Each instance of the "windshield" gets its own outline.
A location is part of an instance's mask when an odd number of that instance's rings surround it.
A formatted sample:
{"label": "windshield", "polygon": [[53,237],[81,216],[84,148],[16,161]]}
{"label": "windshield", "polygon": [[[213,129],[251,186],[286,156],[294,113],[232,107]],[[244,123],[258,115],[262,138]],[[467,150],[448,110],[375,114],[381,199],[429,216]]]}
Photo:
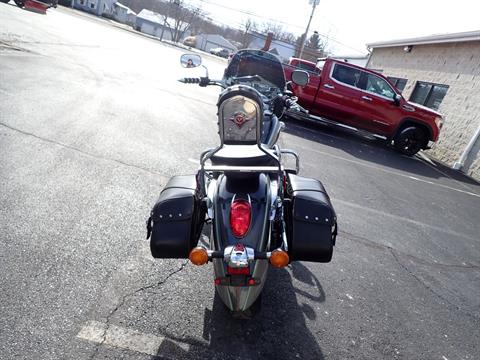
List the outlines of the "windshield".
{"label": "windshield", "polygon": [[[241,50],[235,54],[227,68],[224,75],[224,79],[228,85],[232,85],[236,83],[246,82],[267,97],[271,97],[275,95],[279,92],[283,91],[285,84],[285,79],[282,64],[276,56],[270,53],[259,50]],[[260,78],[254,80],[241,78],[258,75]]]}

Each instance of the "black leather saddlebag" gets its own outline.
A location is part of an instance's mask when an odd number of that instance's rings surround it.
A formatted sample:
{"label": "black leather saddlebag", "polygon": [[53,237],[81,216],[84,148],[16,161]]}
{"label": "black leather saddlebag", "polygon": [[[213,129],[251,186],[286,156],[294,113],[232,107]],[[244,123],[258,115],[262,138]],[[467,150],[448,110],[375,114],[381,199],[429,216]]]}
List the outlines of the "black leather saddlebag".
{"label": "black leather saddlebag", "polygon": [[171,178],[161,193],[155,205],[147,222],[147,238],[151,236],[150,243],[151,253],[154,258],[188,258],[190,251],[196,246],[199,239],[205,218],[206,207],[203,205],[202,200],[198,195],[196,178],[194,174],[185,176],[175,176]]}
{"label": "black leather saddlebag", "polygon": [[319,262],[330,262],[337,233],[336,214],[328,196],[321,182],[315,179],[307,178],[291,174],[288,175],[287,197],[288,197],[285,216],[287,229],[288,251],[291,260]]}

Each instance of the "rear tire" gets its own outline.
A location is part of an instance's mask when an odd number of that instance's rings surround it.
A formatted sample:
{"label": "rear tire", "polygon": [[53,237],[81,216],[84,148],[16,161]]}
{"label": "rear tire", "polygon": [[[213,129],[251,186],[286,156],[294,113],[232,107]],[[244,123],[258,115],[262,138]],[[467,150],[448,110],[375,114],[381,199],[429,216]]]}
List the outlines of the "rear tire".
{"label": "rear tire", "polygon": [[23,8],[25,5],[25,1],[23,0],[14,0],[15,3],[18,7]]}
{"label": "rear tire", "polygon": [[236,311],[232,312],[232,317],[236,319],[243,320],[250,320],[254,318],[261,310],[262,306],[262,297],[263,293],[260,293],[260,294],[254,302],[247,310],[243,311]]}
{"label": "rear tire", "polygon": [[394,141],[394,146],[396,150],[408,156],[412,156],[425,147],[427,143],[428,139],[426,132],[422,128],[415,126],[410,126],[403,129],[395,136]]}

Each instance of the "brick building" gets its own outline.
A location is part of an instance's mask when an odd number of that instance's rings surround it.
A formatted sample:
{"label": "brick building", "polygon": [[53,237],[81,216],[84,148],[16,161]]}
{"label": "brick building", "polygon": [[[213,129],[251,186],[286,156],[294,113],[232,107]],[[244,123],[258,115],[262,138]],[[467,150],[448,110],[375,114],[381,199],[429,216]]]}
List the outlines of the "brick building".
{"label": "brick building", "polygon": [[453,34],[436,35],[425,37],[382,42],[367,44],[371,52],[367,67],[380,71],[391,79],[403,93],[404,97],[413,102],[421,104],[439,111],[447,117],[439,141],[429,152],[434,157],[480,180],[480,31],[473,31]]}

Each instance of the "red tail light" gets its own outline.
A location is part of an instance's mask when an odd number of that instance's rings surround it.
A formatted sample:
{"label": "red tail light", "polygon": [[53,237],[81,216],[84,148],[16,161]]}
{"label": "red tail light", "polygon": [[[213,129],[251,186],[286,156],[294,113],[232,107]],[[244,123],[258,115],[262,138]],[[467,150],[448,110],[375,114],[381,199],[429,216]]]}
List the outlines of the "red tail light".
{"label": "red tail light", "polygon": [[237,200],[232,203],[230,211],[230,224],[231,230],[234,236],[238,238],[244,237],[248,230],[250,226],[251,218],[251,207],[249,203],[245,200]]}

